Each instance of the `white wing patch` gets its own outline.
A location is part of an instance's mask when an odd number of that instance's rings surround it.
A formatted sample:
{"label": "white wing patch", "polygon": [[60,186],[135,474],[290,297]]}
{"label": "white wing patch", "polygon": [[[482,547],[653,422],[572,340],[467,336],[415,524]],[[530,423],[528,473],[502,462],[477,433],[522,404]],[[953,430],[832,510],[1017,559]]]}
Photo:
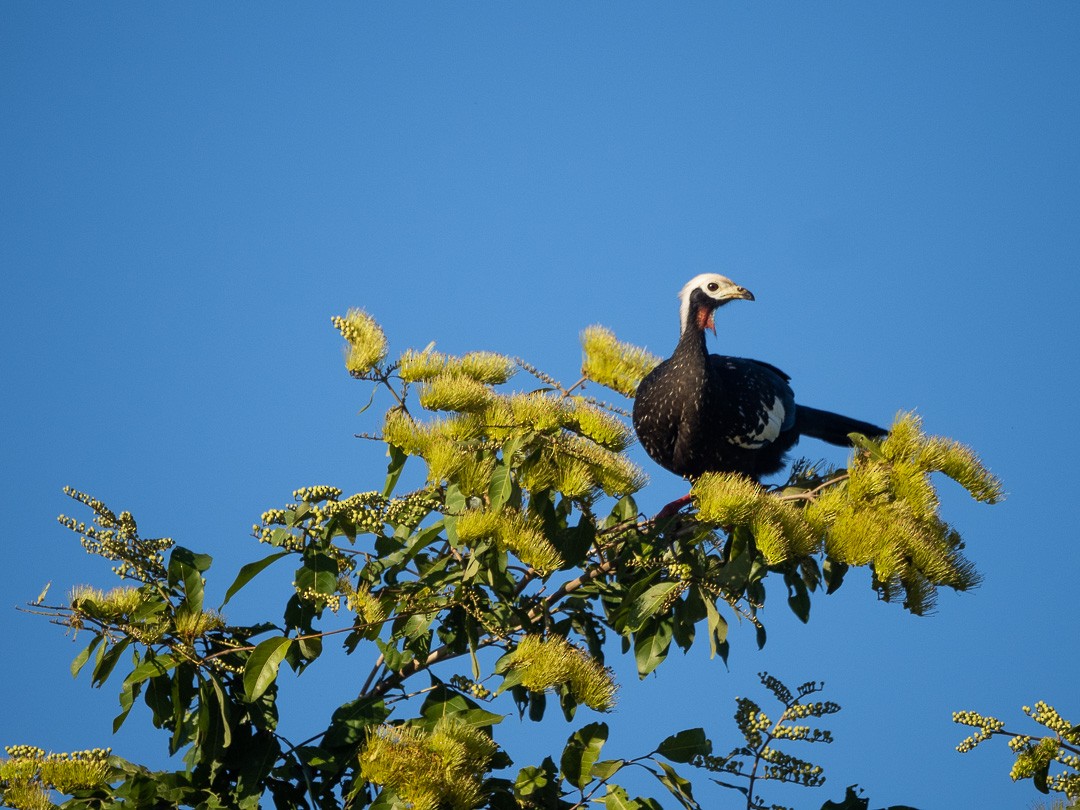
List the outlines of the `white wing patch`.
{"label": "white wing patch", "polygon": [[758,449],[776,440],[780,434],[786,412],[780,397],[775,397],[772,405],[767,409],[759,420],[755,431],[742,436],[731,437],[730,442],[745,449]]}

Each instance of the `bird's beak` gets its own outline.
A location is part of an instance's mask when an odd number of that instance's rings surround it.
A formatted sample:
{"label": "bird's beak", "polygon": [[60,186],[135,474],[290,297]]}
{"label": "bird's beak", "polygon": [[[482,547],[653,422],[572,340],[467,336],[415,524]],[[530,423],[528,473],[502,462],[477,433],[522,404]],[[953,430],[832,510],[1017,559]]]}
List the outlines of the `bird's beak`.
{"label": "bird's beak", "polygon": [[728,296],[732,299],[739,299],[743,300],[754,301],[755,299],[754,295],[748,290],[740,286],[736,286]]}

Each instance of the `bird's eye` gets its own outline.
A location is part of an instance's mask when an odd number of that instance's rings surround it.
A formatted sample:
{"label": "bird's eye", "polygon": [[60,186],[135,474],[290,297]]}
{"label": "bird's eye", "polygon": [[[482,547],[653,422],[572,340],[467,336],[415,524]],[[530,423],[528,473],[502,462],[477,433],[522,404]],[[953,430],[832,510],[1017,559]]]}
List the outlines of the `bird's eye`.
{"label": "bird's eye", "polygon": [[707,286],[708,291],[713,292],[718,290],[719,286],[716,282],[710,282]]}

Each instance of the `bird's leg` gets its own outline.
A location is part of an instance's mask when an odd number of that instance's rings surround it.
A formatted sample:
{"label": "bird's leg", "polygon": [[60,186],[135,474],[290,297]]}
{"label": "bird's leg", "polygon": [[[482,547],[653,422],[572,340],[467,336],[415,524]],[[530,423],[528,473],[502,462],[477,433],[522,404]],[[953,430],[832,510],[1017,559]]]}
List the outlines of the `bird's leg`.
{"label": "bird's leg", "polygon": [[665,506],[655,515],[654,520],[662,520],[673,516],[680,511],[691,502],[692,497],[689,493],[669,503]]}

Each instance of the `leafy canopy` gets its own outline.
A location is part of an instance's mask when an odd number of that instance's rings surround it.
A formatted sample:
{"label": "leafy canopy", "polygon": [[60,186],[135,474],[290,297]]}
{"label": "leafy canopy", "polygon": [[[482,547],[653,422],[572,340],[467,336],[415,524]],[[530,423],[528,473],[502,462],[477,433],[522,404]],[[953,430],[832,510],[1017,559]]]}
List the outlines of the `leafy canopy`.
{"label": "leafy canopy", "polygon": [[[702,728],[680,731],[635,754],[601,760],[610,729],[597,717],[616,708],[618,687],[604,661],[611,654],[631,654],[642,679],[664,663],[673,645],[686,651],[704,638],[711,655],[727,660],[732,619],[748,621],[765,644],[764,608],[776,587],[801,621],[809,620],[812,593],[840,588],[850,567],[867,567],[877,596],[920,614],[932,608],[938,588],[969,589],[979,581],[956,532],[941,520],[931,474],[944,473],[986,503],[1000,498],[1000,486],[969,449],[925,434],[915,416],[902,413],[884,442],[861,439],[847,470],[823,470],[798,464],[786,485],[772,490],[732,475],[704,475],[692,484],[693,511],[663,520],[642,516],[633,498],[648,480],[626,452],[634,440],[624,410],[583,393],[590,381],[629,397],[656,359],[596,326],[584,332],[583,378],[568,387],[524,362],[483,351],[457,357],[409,349],[391,363],[382,327],[360,309],[332,321],[346,341],[349,374],[391,397],[376,434],[389,459],[385,478],[354,494],[326,484],[301,488],[289,503],[265,510],[252,535],[267,550],[239,570],[218,606],[206,604],[211,557],[163,539],[142,538],[134,518],[74,489],[67,490],[91,518],[60,517],[90,553],[111,561],[122,584],[108,592],[77,586],[61,604],[36,603],[33,609],[90,639],[72,664],[73,674],[88,670],[92,686],[119,682],[118,729],[140,699],[182,764],[175,771],[152,771],[105,751],[50,759],[36,749],[12,747],[0,773],[3,800],[15,808],[51,807],[53,791],[69,795],[65,807],[296,808],[569,808],[600,800],[608,808],[657,808],[655,797],[632,797],[618,780],[632,769],[650,774],[667,801],[696,809],[693,786],[674,766],[694,765],[716,774],[715,785],[741,792],[748,808],[763,807],[754,786],[770,778],[814,787],[825,780],[819,767],[776,746],[830,740],[829,733],[798,722],[835,712],[836,704],[806,701],[821,688],[811,682],[793,692],[773,677],[762,682],[785,707],[775,724],[752,700],[738,699],[736,722],[746,741],[721,758]],[[306,740],[286,739],[279,731],[281,666],[296,674],[329,659],[358,684],[355,697],[313,719]],[[498,725],[510,710],[539,723],[554,705],[569,724],[588,712],[557,757],[517,764],[498,742]],[[227,605],[270,566],[291,567],[293,583],[256,625],[230,624]],[[425,484],[413,492],[398,492],[403,470],[411,459],[423,465]],[[860,806],[852,793],[842,806]]]}

